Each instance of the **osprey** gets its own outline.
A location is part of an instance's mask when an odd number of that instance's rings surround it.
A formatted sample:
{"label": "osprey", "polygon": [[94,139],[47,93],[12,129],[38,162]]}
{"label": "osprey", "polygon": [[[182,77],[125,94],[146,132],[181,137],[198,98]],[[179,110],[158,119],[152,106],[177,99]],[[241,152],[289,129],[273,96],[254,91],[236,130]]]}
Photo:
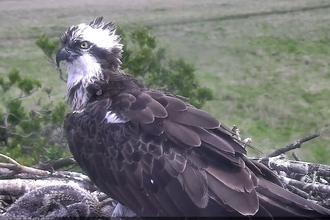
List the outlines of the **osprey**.
{"label": "osprey", "polygon": [[55,57],[58,66],[61,60],[66,62],[68,76],[67,87],[68,99],[71,109],[64,122],[64,126],[70,149],[76,161],[100,190],[141,216],[290,216],[299,216],[314,217],[330,215],[330,211],[298,196],[284,189],[276,175],[265,166],[246,157],[246,151],[241,143],[233,138],[232,131],[209,114],[196,108],[174,95],[146,87],[143,83],[124,72],[121,68],[121,55],[123,46],[120,42],[120,38],[115,32],[114,22],[104,23],[100,17],[87,24],[81,24],[70,27],[61,38],[62,46]]}

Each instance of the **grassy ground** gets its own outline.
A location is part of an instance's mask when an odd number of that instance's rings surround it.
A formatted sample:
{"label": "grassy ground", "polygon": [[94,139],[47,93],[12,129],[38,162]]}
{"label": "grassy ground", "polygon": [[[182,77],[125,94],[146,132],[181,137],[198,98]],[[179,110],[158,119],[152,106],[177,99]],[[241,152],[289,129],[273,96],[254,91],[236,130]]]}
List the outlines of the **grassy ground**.
{"label": "grassy ground", "polygon": [[41,0],[19,1],[0,1],[0,72],[5,73],[14,67],[19,68],[24,75],[35,76],[42,80],[44,84],[55,87],[54,95],[58,100],[64,96],[65,86],[59,79],[56,71],[44,60],[41,52],[33,43],[41,32],[57,38],[70,25],[89,21],[96,16],[103,15],[106,20],[112,20],[127,30],[139,26],[146,26],[158,37],[159,43],[166,46],[171,56],[181,57],[196,65],[198,76],[202,84],[209,87],[214,91],[215,99],[206,104],[204,108],[228,125],[237,124],[240,128],[243,135],[252,137],[253,145],[267,153],[292,141],[317,131],[322,131],[322,137],[310,143],[304,149],[296,152],[305,160],[324,162],[330,162],[330,155],[325,153],[330,148],[328,142],[330,138],[328,127],[329,126],[330,102],[328,102],[330,77],[329,59],[330,51],[330,4],[321,0],[217,0],[166,1],[156,0],[124,1],[120,0],[110,1],[102,0],[97,3],[76,0],[70,1],[58,0],[45,3]]}

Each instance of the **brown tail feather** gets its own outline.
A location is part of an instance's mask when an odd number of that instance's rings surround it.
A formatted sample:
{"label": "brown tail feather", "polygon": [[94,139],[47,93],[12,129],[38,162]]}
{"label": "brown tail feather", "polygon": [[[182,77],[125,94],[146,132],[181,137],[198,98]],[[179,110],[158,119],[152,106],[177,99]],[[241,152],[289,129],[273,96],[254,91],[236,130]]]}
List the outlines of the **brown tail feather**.
{"label": "brown tail feather", "polygon": [[264,206],[268,206],[268,208],[272,209],[279,208],[283,212],[275,212],[270,209],[272,215],[279,215],[286,216],[291,213],[293,216],[308,217],[323,217],[330,216],[330,210],[320,206],[316,204],[297,195],[292,193],[281,187],[267,180],[260,178],[259,181],[259,185],[256,189],[259,195],[260,200]]}

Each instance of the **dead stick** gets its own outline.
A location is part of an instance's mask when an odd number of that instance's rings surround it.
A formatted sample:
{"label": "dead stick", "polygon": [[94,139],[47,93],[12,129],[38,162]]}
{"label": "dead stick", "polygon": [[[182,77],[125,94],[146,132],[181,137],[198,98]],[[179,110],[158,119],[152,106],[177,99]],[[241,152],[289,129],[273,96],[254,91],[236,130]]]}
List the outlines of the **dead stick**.
{"label": "dead stick", "polygon": [[266,156],[269,157],[273,157],[277,156],[281,154],[297,148],[300,148],[301,144],[308,141],[320,136],[320,133],[316,133],[314,134],[304,138],[302,138],[292,143],[291,144],[281,148]]}

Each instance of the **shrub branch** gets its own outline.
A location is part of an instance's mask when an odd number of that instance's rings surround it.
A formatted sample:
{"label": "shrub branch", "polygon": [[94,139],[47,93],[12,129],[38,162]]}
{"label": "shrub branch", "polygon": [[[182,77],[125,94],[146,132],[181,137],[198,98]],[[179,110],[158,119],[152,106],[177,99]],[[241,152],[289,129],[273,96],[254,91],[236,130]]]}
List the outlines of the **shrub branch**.
{"label": "shrub branch", "polygon": [[274,157],[287,152],[293,150],[297,148],[300,148],[301,145],[306,142],[315,138],[319,137],[320,135],[320,133],[316,133],[306,137],[302,138],[292,143],[291,144],[281,148],[275,151],[268,155],[266,156],[269,157]]}

